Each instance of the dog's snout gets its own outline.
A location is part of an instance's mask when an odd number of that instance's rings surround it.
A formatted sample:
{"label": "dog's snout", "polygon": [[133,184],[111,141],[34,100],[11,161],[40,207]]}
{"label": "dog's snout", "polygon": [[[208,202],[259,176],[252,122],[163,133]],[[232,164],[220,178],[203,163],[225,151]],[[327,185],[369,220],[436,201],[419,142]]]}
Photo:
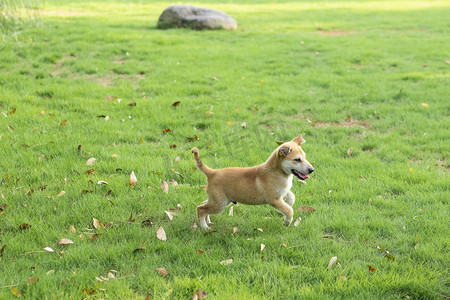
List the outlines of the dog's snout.
{"label": "dog's snout", "polygon": [[308,169],[309,173],[310,173],[314,172],[314,168],[310,168]]}

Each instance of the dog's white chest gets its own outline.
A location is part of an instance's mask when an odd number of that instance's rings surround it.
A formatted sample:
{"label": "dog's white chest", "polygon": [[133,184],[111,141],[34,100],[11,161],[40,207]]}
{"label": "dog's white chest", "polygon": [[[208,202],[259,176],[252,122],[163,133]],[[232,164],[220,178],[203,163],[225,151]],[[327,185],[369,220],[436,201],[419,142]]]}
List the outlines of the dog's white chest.
{"label": "dog's white chest", "polygon": [[283,182],[283,184],[281,184],[277,190],[277,191],[280,196],[280,197],[284,197],[290,190],[292,188],[293,182],[292,184],[293,175],[289,175],[286,181]]}

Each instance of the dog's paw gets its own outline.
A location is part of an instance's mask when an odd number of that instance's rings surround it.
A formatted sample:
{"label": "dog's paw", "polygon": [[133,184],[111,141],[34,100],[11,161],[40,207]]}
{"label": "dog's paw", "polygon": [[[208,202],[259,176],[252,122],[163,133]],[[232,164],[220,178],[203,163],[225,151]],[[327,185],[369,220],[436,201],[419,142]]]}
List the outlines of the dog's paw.
{"label": "dog's paw", "polygon": [[286,217],[283,222],[283,225],[287,227],[291,224],[292,220],[292,218],[287,220]]}

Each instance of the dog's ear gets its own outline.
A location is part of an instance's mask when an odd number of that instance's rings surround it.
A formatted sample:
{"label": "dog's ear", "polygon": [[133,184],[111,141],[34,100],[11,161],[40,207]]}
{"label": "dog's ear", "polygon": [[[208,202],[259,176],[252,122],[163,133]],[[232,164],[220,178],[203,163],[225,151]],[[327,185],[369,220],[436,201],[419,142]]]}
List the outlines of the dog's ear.
{"label": "dog's ear", "polygon": [[286,147],[282,147],[278,150],[280,151],[278,152],[280,156],[284,156],[284,157],[288,155],[292,150],[291,147],[288,147],[284,146]]}
{"label": "dog's ear", "polygon": [[297,137],[292,140],[294,142],[298,144],[299,145],[303,144],[305,141],[302,136],[302,134],[299,134]]}

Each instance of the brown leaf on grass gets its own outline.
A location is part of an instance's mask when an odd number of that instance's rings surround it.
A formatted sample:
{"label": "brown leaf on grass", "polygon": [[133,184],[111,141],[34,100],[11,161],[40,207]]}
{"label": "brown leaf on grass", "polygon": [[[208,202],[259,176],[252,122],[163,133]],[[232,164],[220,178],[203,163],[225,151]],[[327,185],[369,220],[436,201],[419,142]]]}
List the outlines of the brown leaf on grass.
{"label": "brown leaf on grass", "polygon": [[141,224],[143,226],[150,227],[154,225],[154,223],[149,219],[142,221]]}
{"label": "brown leaf on grass", "polygon": [[114,96],[113,96],[107,96],[103,99],[106,100],[114,100],[118,98]]}
{"label": "brown leaf on grass", "polygon": [[132,171],[130,175],[130,179],[129,186],[135,186],[137,183],[137,178],[134,173],[134,171]]}
{"label": "brown leaf on grass", "polygon": [[368,268],[370,272],[373,272],[377,270],[372,267],[373,266],[368,265]]}
{"label": "brown leaf on grass", "polygon": [[246,122],[243,122],[243,124],[242,122],[240,126],[245,129],[247,125]]}
{"label": "brown leaf on grass", "polygon": [[102,181],[98,181],[97,184],[100,185],[109,185],[106,181],[100,180]]}
{"label": "brown leaf on grass", "polygon": [[211,115],[215,113],[213,112],[209,110],[210,111],[208,111],[205,113]]}
{"label": "brown leaf on grass", "polygon": [[7,125],[8,129],[12,132],[14,132],[15,131],[14,127],[10,126],[12,125]]}
{"label": "brown leaf on grass", "polygon": [[196,134],[194,137],[188,137],[187,139],[191,141],[195,141],[200,139],[199,138]]}
{"label": "brown leaf on grass", "polygon": [[3,256],[4,252],[5,252],[6,244],[5,245],[4,244],[0,250],[0,256]]}
{"label": "brown leaf on grass", "polygon": [[163,134],[173,131],[169,128],[165,129],[163,129],[162,132]]}
{"label": "brown leaf on grass", "polygon": [[93,218],[93,225],[95,229],[103,229],[104,227],[103,223],[97,219],[95,218]]}
{"label": "brown leaf on grass", "polygon": [[315,209],[311,207],[307,206],[303,206],[299,208],[298,207],[298,211],[301,213],[311,213],[315,211]]}
{"label": "brown leaf on grass", "polygon": [[93,157],[89,158],[86,162],[87,167],[88,166],[92,166],[96,161],[97,160]]}
{"label": "brown leaf on grass", "polygon": [[1,204],[0,205],[0,212],[2,212],[6,210],[7,206],[7,204],[5,203]]}
{"label": "brown leaf on grass", "polygon": [[133,250],[133,253],[135,253],[139,251],[146,250],[146,247],[145,246],[141,246]]}
{"label": "brown leaf on grass", "polygon": [[261,228],[256,228],[253,230],[263,232],[263,229]]}
{"label": "brown leaf on grass", "polygon": [[263,251],[265,248],[266,247],[265,244],[261,244],[260,247],[261,250],[259,251]]}
{"label": "brown leaf on grass", "polygon": [[29,285],[30,284],[36,283],[40,280],[39,279],[38,277],[30,277],[26,279],[26,283]]}
{"label": "brown leaf on grass", "polygon": [[164,192],[167,194],[169,190],[169,187],[166,181],[164,180],[162,180],[161,184],[161,188],[163,191]]}
{"label": "brown leaf on grass", "polygon": [[162,226],[161,225],[157,231],[157,237],[159,240],[166,241],[167,239],[167,237],[165,232]]}
{"label": "brown leaf on grass", "polygon": [[41,116],[45,114],[46,112],[47,111],[43,110],[37,115],[40,116]]}
{"label": "brown leaf on grass", "polygon": [[57,195],[57,197],[59,197],[63,196],[66,192],[64,191],[60,191]]}
{"label": "brown leaf on grass", "polygon": [[328,269],[331,269],[337,260],[337,256],[335,256],[331,258],[329,263],[328,265]]}
{"label": "brown leaf on grass", "polygon": [[196,294],[198,298],[199,299],[203,299],[207,297],[207,293],[204,291],[200,289],[197,289]]}
{"label": "brown leaf on grass", "polygon": [[164,211],[167,215],[172,222],[174,216],[178,214],[178,211],[174,209],[170,209],[166,211]]}
{"label": "brown leaf on grass", "polygon": [[76,234],[76,228],[72,225],[70,225],[70,229],[73,234]]}
{"label": "brown leaf on grass", "polygon": [[177,145],[173,144],[168,147],[171,149],[173,149],[177,147]]}
{"label": "brown leaf on grass", "polygon": [[62,127],[66,126],[67,120],[65,120],[61,122],[60,125]]}
{"label": "brown leaf on grass", "polygon": [[44,250],[48,252],[54,252],[54,250],[53,249],[49,247],[45,247]]}
{"label": "brown leaf on grass", "polygon": [[233,259],[232,258],[230,259],[224,260],[219,263],[222,265],[228,265],[232,263],[233,263]]}
{"label": "brown leaf on grass", "polygon": [[179,106],[181,102],[179,101],[174,101],[176,102],[172,103],[172,106],[175,107]]}
{"label": "brown leaf on grass", "polygon": [[16,112],[16,108],[12,108],[14,109],[10,112],[8,113],[11,115],[15,113]]}
{"label": "brown leaf on grass", "polygon": [[93,290],[89,290],[89,289],[85,288],[81,291],[83,292],[81,293],[91,295],[95,293],[98,287],[102,282],[103,281],[99,281],[96,285]]}
{"label": "brown leaf on grass", "polygon": [[144,141],[144,140],[142,136],[140,136],[140,142],[143,143]]}
{"label": "brown leaf on grass", "polygon": [[114,223],[113,222],[109,222],[109,223],[105,225],[105,229],[107,229],[114,225]]}
{"label": "brown leaf on grass", "polygon": [[63,238],[62,240],[61,238],[58,242],[59,245],[64,245],[73,244],[73,241],[69,239]]}
{"label": "brown leaf on grass", "polygon": [[233,235],[237,233],[239,231],[237,227],[234,227],[233,230],[233,234],[232,232]]}
{"label": "brown leaf on grass", "polygon": [[79,152],[82,152],[82,145],[81,144],[77,146],[79,147],[77,148]]}
{"label": "brown leaf on grass", "polygon": [[82,189],[81,194],[84,194],[93,193],[93,190],[83,190]]}
{"label": "brown leaf on grass", "polygon": [[128,220],[127,219],[127,223],[132,223],[136,220],[132,218],[133,216],[132,211],[131,214]]}
{"label": "brown leaf on grass", "polygon": [[204,254],[204,250],[200,249],[197,249],[196,252],[197,254],[202,255]]}
{"label": "brown leaf on grass", "polygon": [[174,186],[178,186],[178,184],[176,180],[175,179],[171,179],[169,183],[170,183],[170,185]]}
{"label": "brown leaf on grass", "polygon": [[111,194],[112,190],[109,190],[108,193],[107,191],[103,197],[107,197],[108,196]]}
{"label": "brown leaf on grass", "polygon": [[175,159],[175,162],[180,162],[181,159],[178,155]]}
{"label": "brown leaf on grass", "polygon": [[102,235],[100,234],[94,233],[96,234],[91,235],[91,238],[90,236],[89,240],[93,240],[97,239]]}
{"label": "brown leaf on grass", "polygon": [[339,276],[339,277],[342,281],[346,281],[347,280],[346,276],[342,275]]}
{"label": "brown leaf on grass", "polygon": [[161,276],[164,277],[168,275],[169,274],[167,270],[163,268],[158,268],[154,270]]}
{"label": "brown leaf on grass", "polygon": [[138,104],[135,102],[131,102],[127,105],[130,106],[135,106]]}
{"label": "brown leaf on grass", "polygon": [[31,228],[31,225],[30,225],[26,223],[19,225],[19,230],[23,230]]}
{"label": "brown leaf on grass", "polygon": [[353,149],[351,146],[347,151],[347,155],[350,157],[352,155]]}
{"label": "brown leaf on grass", "polygon": [[16,288],[12,288],[11,291],[13,295],[19,298],[23,296],[22,295]]}
{"label": "brown leaf on grass", "polygon": [[150,298],[151,294],[149,292],[144,300],[150,300]]}

